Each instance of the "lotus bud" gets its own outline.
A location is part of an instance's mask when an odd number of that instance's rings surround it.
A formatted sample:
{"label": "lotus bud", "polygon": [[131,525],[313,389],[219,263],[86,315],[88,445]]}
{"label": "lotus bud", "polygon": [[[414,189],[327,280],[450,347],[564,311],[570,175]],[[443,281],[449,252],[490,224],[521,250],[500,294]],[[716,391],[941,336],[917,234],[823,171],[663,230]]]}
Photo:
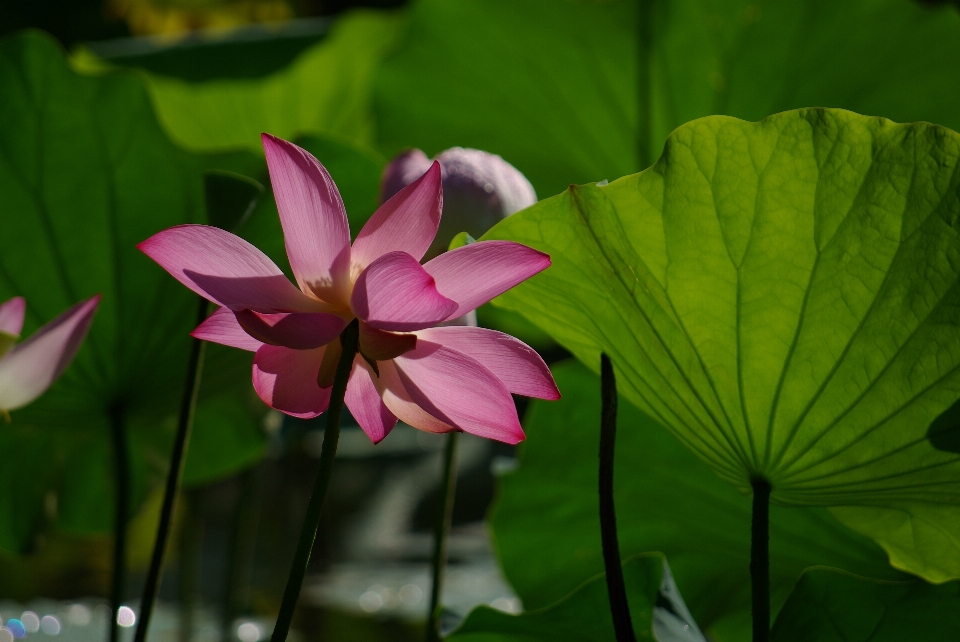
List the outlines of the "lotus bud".
{"label": "lotus bud", "polygon": [[[535,203],[537,199],[534,188],[521,172],[497,155],[479,150],[456,147],[440,153],[435,160],[441,164],[443,193],[443,210],[439,231],[425,258],[429,259],[443,252],[456,234],[465,231],[474,237],[480,237],[490,228],[504,218]],[[381,202],[384,202],[404,187],[420,177],[431,166],[431,161],[420,149],[410,149],[399,154],[385,169],[381,183]]]}

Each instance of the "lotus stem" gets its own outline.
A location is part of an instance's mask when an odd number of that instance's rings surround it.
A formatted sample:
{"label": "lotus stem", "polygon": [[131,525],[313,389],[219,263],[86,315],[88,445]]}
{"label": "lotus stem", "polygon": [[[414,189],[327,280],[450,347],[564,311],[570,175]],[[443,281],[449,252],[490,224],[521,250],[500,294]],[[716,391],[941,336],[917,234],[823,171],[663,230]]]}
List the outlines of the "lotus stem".
{"label": "lotus stem", "polygon": [[130,484],[129,455],[126,431],[126,417],[125,408],[122,403],[117,403],[110,409],[111,435],[113,444],[115,484],[115,511],[113,568],[111,584],[111,620],[109,624],[110,642],[118,642],[119,638],[118,616],[125,593],[126,561],[126,530],[129,517],[129,494]]}
{"label": "lotus stem", "polygon": [[[198,339],[192,339],[191,349],[181,401],[177,431],[171,455],[164,496],[156,538],[141,600],[141,611],[134,637],[134,642],[145,642],[152,613],[161,581],[169,536],[182,478],[183,468],[193,422],[204,362],[205,342]],[[206,319],[208,308],[208,301],[198,297],[197,321],[195,327]]]}
{"label": "lotus stem", "polygon": [[200,506],[200,489],[188,489],[184,494],[183,528],[180,540],[180,578],[178,595],[180,615],[179,624],[179,642],[192,642],[194,634],[198,600],[200,593],[200,581],[201,561],[205,524]]}
{"label": "lotus stem", "polygon": [[636,642],[626,592],[622,569],[617,532],[614,499],[614,463],[618,396],[614,372],[609,357],[605,354],[601,354],[601,398],[602,402],[599,461],[599,497],[601,538],[610,607],[617,642]]}
{"label": "lotus stem", "polygon": [[319,524],[322,507],[331,476],[339,438],[341,418],[347,384],[358,347],[359,323],[355,318],[340,335],[342,353],[337,365],[328,410],[318,472],[291,568],[271,642],[285,642],[299,596]]}
{"label": "lotus stem", "polygon": [[750,481],[753,489],[750,574],[751,572],[753,642],[765,642],[769,641],[770,625],[770,590],[769,567],[769,500],[771,492],[771,484],[763,477],[755,477]]}
{"label": "lotus stem", "polygon": [[438,513],[435,525],[434,542],[432,561],[432,584],[426,631],[426,642],[438,642],[440,638],[440,626],[439,607],[446,564],[449,532],[451,527],[456,485],[456,453],[459,433],[453,431],[447,435],[444,453],[441,494]]}
{"label": "lotus stem", "polygon": [[232,627],[235,618],[246,612],[249,607],[250,598],[249,594],[252,575],[257,533],[260,520],[262,474],[259,468],[253,467],[240,475],[240,495],[237,502],[231,537],[232,544],[230,559],[226,575],[226,585],[221,622],[221,640],[231,640],[234,634]]}

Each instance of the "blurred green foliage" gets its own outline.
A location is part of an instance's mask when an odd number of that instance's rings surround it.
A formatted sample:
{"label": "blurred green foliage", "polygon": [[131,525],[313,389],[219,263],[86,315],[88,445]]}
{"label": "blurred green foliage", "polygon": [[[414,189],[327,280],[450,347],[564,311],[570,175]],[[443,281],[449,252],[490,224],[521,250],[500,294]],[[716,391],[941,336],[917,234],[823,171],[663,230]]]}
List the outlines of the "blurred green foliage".
{"label": "blurred green foliage", "polygon": [[639,119],[649,119],[652,133],[645,154],[656,160],[668,134],[683,123],[714,113],[754,120],[788,109],[812,106],[839,107],[904,122],[925,120],[960,130],[960,67],[950,62],[960,59],[960,14],[952,7],[924,7],[908,0],[825,1],[691,0],[652,1],[648,69],[651,80],[650,113],[639,113],[638,1],[626,0],[603,2],[555,2],[551,0],[423,0],[412,4],[408,36],[376,77],[376,101],[380,144],[389,156],[404,146],[420,147],[430,155],[453,145],[476,147],[501,155],[529,177],[541,197],[558,193],[571,184],[617,178],[640,170],[637,130]]}
{"label": "blurred green foliage", "polygon": [[[373,142],[375,129],[371,100],[371,85],[380,61],[393,45],[404,24],[403,13],[362,11],[348,15],[339,21],[322,41],[306,50],[287,67],[264,78],[219,78],[197,81],[183,79],[184,74],[169,75],[147,72],[143,74],[160,121],[174,142],[194,151],[212,152],[243,148],[260,154],[260,134],[265,131],[289,140],[306,134],[321,134],[368,145]],[[77,68],[93,73],[112,67],[85,50],[73,59]],[[192,69],[189,58],[183,60],[184,71]],[[246,55],[256,56],[257,49],[246,48]],[[118,59],[117,63],[136,61]]]}
{"label": "blurred green foliage", "polygon": [[960,592],[960,581],[937,586],[915,580],[908,582],[883,582],[854,576],[835,569],[813,568],[805,572],[798,582],[771,631],[771,642],[898,642],[908,640],[945,640],[953,637],[960,626],[960,611],[956,607]]}
{"label": "blurred green foliage", "polygon": [[[69,371],[39,402],[13,414],[14,424],[37,440],[30,449],[40,460],[10,481],[31,491],[23,494],[11,490],[0,493],[0,502],[15,502],[54,490],[58,499],[54,527],[71,532],[107,531],[112,526],[112,469],[109,436],[110,414],[121,413],[130,432],[134,498],[138,506],[151,485],[163,474],[185,371],[194,297],[171,284],[168,278],[136,250],[135,244],[161,228],[180,223],[204,220],[201,161],[170,144],[154,119],[147,94],[133,76],[84,78],[69,70],[58,46],[39,34],[29,33],[1,41],[0,82],[4,96],[0,121],[16,125],[0,128],[0,146],[4,161],[0,171],[0,210],[17,214],[5,216],[0,243],[0,300],[18,294],[26,295],[28,308],[26,327],[28,333],[76,301],[99,292],[105,295],[86,343]],[[202,442],[210,431],[220,445],[204,457],[187,458],[187,479],[201,481],[223,475],[258,457],[264,441],[257,425],[258,406],[246,403],[248,385],[232,353],[214,353],[210,357],[210,370],[231,371],[231,375],[206,379],[196,433]],[[13,550],[29,548],[44,504],[33,502],[31,506],[4,507],[2,547]],[[3,431],[1,438],[12,452],[19,450],[15,431]]]}
{"label": "blurred green foliage", "polygon": [[[512,615],[484,606],[475,609],[447,639],[453,642],[528,642],[562,640],[569,642],[595,642],[603,640],[615,640],[613,622],[610,615],[605,578],[601,575],[590,579],[577,587],[568,595],[545,608],[530,610],[520,615]],[[655,553],[629,559],[623,564],[624,580],[628,596],[631,618],[638,642],[657,640],[653,632],[653,608],[657,601],[662,577],[663,557]]]}

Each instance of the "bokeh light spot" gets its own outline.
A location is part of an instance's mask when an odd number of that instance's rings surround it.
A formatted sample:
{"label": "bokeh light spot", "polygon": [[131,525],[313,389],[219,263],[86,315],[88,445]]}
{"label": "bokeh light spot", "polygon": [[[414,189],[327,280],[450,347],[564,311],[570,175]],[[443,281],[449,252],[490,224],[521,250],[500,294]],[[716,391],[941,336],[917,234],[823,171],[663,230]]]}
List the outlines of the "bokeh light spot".
{"label": "bokeh light spot", "polygon": [[261,638],[261,632],[259,627],[254,623],[250,622],[246,622],[239,625],[237,631],[237,635],[241,642],[258,642]]}
{"label": "bokeh light spot", "polygon": [[508,613],[516,614],[522,612],[522,607],[519,599],[511,597],[501,597],[494,600],[490,603],[490,606],[495,609]]}
{"label": "bokeh light spot", "polygon": [[416,584],[408,584],[399,589],[399,597],[402,603],[409,606],[413,606],[419,603],[422,598],[422,591]]}
{"label": "bokeh light spot", "polygon": [[118,609],[117,616],[117,623],[123,627],[133,627],[136,621],[136,614],[132,609],[126,606],[122,606]]}
{"label": "bokeh light spot", "polygon": [[47,615],[40,619],[39,625],[44,634],[55,636],[59,634],[61,630],[61,625],[58,619],[52,615]]}
{"label": "bokeh light spot", "polygon": [[20,639],[26,637],[26,630],[23,624],[19,619],[11,618],[6,622],[6,627],[15,639]]}
{"label": "bokeh light spot", "polygon": [[380,610],[383,606],[384,600],[378,591],[368,590],[359,597],[359,605],[365,612],[372,613]]}
{"label": "bokeh light spot", "polygon": [[24,611],[22,614],[20,619],[27,633],[36,633],[40,627],[40,620],[37,614],[31,611]]}

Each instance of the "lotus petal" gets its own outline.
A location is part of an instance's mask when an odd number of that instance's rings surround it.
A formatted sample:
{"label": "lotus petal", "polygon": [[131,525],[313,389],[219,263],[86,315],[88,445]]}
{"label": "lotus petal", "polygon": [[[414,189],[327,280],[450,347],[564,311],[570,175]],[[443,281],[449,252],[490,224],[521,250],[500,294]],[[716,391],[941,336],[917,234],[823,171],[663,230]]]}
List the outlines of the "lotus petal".
{"label": "lotus petal", "polygon": [[494,374],[473,358],[450,348],[421,339],[415,349],[394,360],[398,375],[412,401],[432,415],[467,432],[511,444],[522,441],[524,436],[510,392]]}
{"label": "lotus petal", "polygon": [[345,209],[336,185],[324,167],[307,151],[291,143],[265,133],[262,138],[273,189],[283,231],[288,260],[303,292],[311,291],[324,301],[335,301],[345,294],[340,289],[346,286],[350,259],[350,232]]}
{"label": "lotus petal", "polygon": [[14,346],[0,361],[0,409],[13,410],[29,404],[46,391],[70,364],[86,336],[101,297],[98,295],[75,305],[52,321],[43,326],[28,339]]}
{"label": "lotus petal", "polygon": [[457,307],[457,303],[439,293],[433,279],[412,255],[397,251],[385,254],[373,262],[358,278],[351,297],[351,307],[359,318],[374,328],[391,331],[412,331],[432,326],[449,317]]}
{"label": "lotus petal", "polygon": [[270,407],[292,416],[300,418],[313,418],[323,413],[328,407],[331,392],[331,388],[321,388],[317,383],[317,377],[324,352],[324,348],[309,350],[296,350],[280,346],[264,345],[257,351],[253,366],[253,385],[261,400]]}
{"label": "lotus petal", "polygon": [[550,256],[521,244],[508,241],[482,241],[464,246],[443,254],[425,264],[424,269],[434,277],[439,292],[457,302],[458,306],[446,319],[459,317],[476,308],[550,266]]}

